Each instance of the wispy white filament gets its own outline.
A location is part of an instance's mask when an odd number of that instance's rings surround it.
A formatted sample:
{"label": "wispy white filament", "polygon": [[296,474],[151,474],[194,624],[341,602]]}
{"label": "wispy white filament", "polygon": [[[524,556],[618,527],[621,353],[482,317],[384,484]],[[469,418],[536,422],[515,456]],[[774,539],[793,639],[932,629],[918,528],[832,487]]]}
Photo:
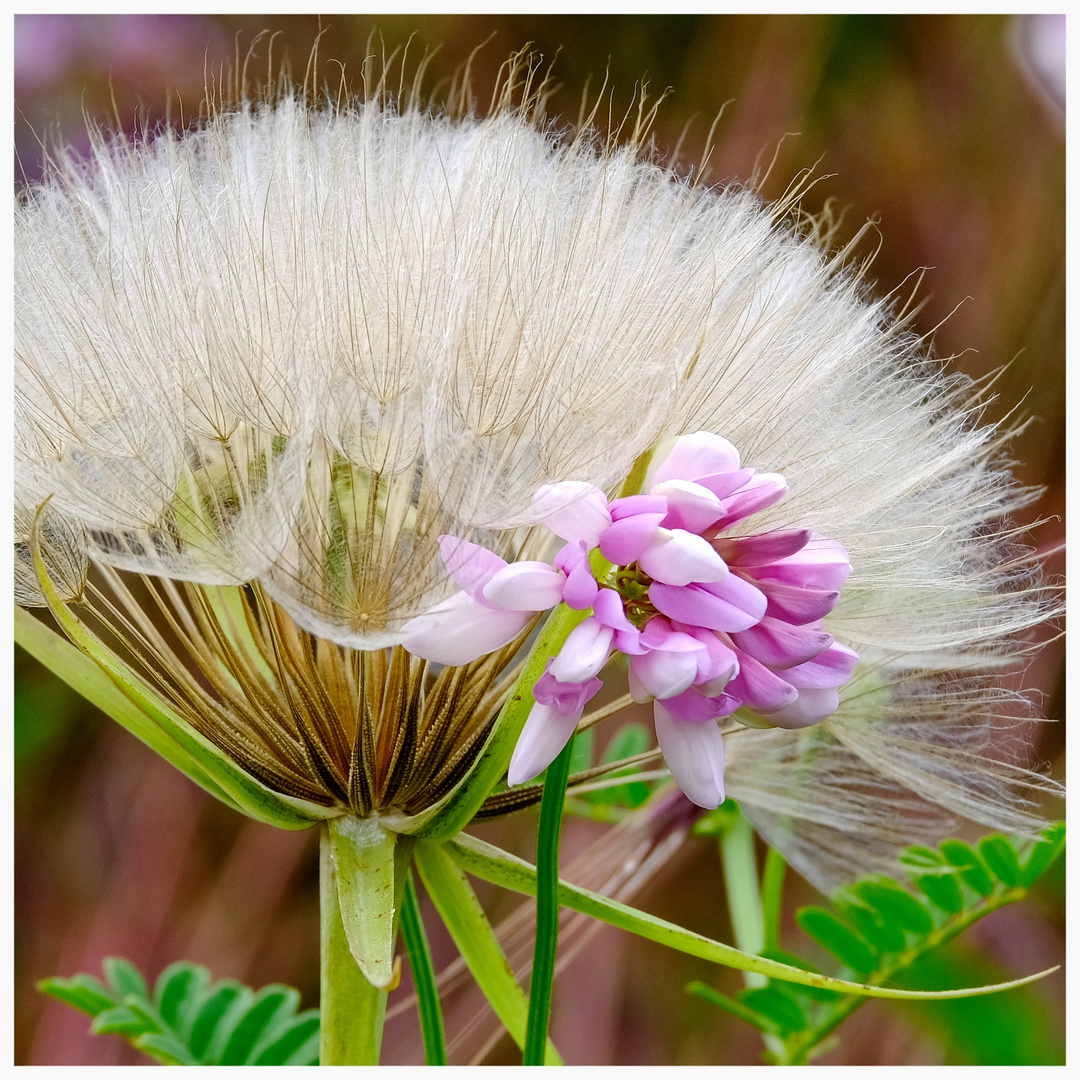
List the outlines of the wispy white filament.
{"label": "wispy white filament", "polygon": [[[980,425],[971,387],[944,372],[858,283],[749,190],[707,191],[641,159],[638,146],[598,151],[586,137],[566,143],[509,110],[484,121],[369,105],[318,108],[293,98],[218,113],[196,130],[130,143],[97,140],[87,163],[65,162],[16,206],[16,540],[26,542],[35,509],[48,499],[41,537],[47,563],[75,596],[85,556],[126,569],[208,583],[260,582],[304,629],[357,649],[393,644],[403,623],[456,592],[438,555],[438,535],[475,539],[508,558],[520,558],[542,484],[593,483],[613,493],[638,455],[665,438],[705,429],[732,441],[748,467],[785,476],[791,494],[755,519],[754,528],[810,528],[843,544],[854,569],[826,628],[862,657],[835,716],[813,731],[741,731],[727,738],[727,788],[818,882],[851,873],[919,833],[929,802],[1002,829],[1031,827],[1018,791],[1039,778],[994,762],[991,731],[1016,708],[988,676],[1045,611],[1011,557],[1002,522],[1026,498],[999,462],[999,432]],[[34,602],[33,577],[18,557],[18,600]]]}

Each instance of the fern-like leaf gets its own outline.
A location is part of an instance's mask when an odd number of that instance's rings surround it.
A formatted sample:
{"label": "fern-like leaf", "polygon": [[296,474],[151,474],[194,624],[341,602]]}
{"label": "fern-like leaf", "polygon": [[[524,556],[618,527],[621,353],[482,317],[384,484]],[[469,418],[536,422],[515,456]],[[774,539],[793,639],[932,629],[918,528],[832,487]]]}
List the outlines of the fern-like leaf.
{"label": "fern-like leaf", "polygon": [[96,1034],[119,1034],[154,1060],[169,1065],[318,1065],[319,1015],[317,1010],[298,1011],[300,993],[289,987],[272,984],[256,992],[229,978],[213,982],[207,968],[187,962],[173,963],[158,976],[152,996],[141,973],[125,959],[110,957],[102,963],[106,983],[82,973],[69,979],[51,978],[38,983],[39,990],[94,1017],[90,1030]]}
{"label": "fern-like leaf", "polygon": [[[1031,885],[1055,861],[1065,845],[1065,824],[1060,822],[1048,826],[1037,841],[1015,839],[997,834],[983,838],[976,848],[956,839],[945,840],[938,848],[912,847],[900,853],[899,861],[907,881],[903,884],[882,875],[871,875],[838,890],[832,896],[832,910],[819,906],[801,907],[794,917],[803,932],[843,965],[838,975],[881,986],[934,951],[975,922],[999,908],[1023,899]],[[699,983],[686,989],[750,1023],[769,1037],[768,1060],[778,1064],[804,1064],[828,1047],[823,1045],[838,1025],[867,999],[770,980],[766,987],[743,990],[734,1001]],[[811,970],[817,970],[797,957],[776,953],[775,958]]]}

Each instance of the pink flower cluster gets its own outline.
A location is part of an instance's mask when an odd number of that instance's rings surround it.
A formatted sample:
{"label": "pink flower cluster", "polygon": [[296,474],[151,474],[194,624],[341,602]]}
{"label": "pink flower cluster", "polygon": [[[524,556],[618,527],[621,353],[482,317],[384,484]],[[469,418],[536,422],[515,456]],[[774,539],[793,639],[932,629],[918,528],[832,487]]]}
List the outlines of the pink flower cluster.
{"label": "pink flower cluster", "polygon": [[[615,652],[629,658],[629,692],[636,702],[653,701],[657,740],[673,777],[692,802],[711,809],[723,800],[724,743],[717,720],[742,708],[745,723],[797,728],[819,723],[839,707],[839,687],[849,679],[858,655],[825,632],[822,619],[834,606],[851,568],[844,548],[803,528],[734,536],[724,535],[736,524],[780,500],[788,489],[782,477],[741,468],[738,451],[726,440],[704,431],[680,438],[652,472],[649,493],[609,501],[595,485],[574,481],[543,486],[533,499],[536,517],[566,542],[551,564],[531,561],[507,562],[483,547],[448,536],[440,538],[443,560],[461,591],[406,625],[404,645],[414,654],[449,665],[466,663],[511,642],[535,614],[561,603],[590,614],[570,634],[533,689],[535,701],[511,761],[507,780],[512,786],[537,776],[555,757],[573,733],[587,703],[603,685],[598,677]],[[599,583],[593,573],[588,556],[596,547],[613,568]]]}

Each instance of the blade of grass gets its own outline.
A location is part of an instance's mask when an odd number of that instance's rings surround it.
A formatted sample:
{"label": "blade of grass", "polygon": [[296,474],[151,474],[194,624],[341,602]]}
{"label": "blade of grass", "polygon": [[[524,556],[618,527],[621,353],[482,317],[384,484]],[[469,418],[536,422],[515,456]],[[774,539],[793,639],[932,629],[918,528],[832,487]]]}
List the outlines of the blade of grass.
{"label": "blade of grass", "polygon": [[[492,928],[463,872],[449,856],[443,845],[418,840],[414,851],[415,862],[425,888],[479,987],[517,1045],[523,1047],[527,1022],[527,1001]],[[561,1060],[549,1039],[545,1064],[561,1064]]]}
{"label": "blade of grass", "polygon": [[547,770],[542,799],[537,845],[537,923],[529,1001],[528,1019],[523,1056],[523,1065],[543,1065],[550,1011],[559,925],[559,845],[562,815],[575,737],[571,735],[570,739]]}
{"label": "blade of grass", "polygon": [[447,1065],[447,1054],[443,1019],[433,963],[421,915],[415,884],[411,872],[407,878],[401,910],[401,927],[417,997],[419,1015],[427,1065]]}

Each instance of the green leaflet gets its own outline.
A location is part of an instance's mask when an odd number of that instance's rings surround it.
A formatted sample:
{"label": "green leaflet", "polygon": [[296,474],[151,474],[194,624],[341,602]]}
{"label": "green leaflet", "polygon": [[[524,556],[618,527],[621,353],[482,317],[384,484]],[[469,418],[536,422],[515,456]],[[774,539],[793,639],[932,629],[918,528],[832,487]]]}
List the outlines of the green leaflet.
{"label": "green leaflet", "polygon": [[[750,955],[603,896],[563,882],[559,890],[559,900],[562,905],[688,954],[744,971],[753,971],[792,983],[868,997],[922,999],[970,996],[996,992],[1031,982],[1048,974],[1050,970],[1008,982],[969,989],[942,991],[914,991],[862,984],[826,976],[763,957]],[[530,895],[536,894],[536,870],[527,862],[473,837],[462,835],[445,847],[460,866],[484,880]]]}
{"label": "green leaflet", "polygon": [[45,980],[38,985],[41,991],[95,1017],[90,1030],[96,1034],[119,1034],[159,1063],[173,1065],[318,1065],[319,1017],[318,1010],[297,1011],[301,995],[293,988],[272,984],[256,992],[231,979],[212,982],[208,969],[188,962],[173,963],[162,972],[151,995],[141,974],[125,959],[110,957],[103,962],[106,984],[87,974]]}

